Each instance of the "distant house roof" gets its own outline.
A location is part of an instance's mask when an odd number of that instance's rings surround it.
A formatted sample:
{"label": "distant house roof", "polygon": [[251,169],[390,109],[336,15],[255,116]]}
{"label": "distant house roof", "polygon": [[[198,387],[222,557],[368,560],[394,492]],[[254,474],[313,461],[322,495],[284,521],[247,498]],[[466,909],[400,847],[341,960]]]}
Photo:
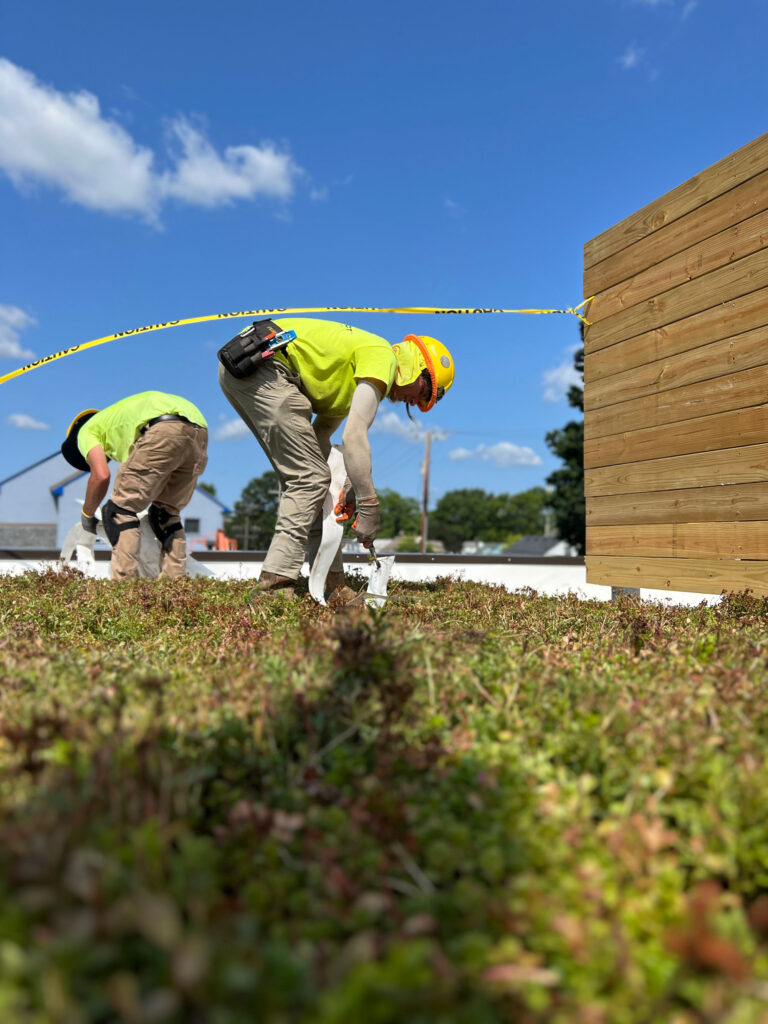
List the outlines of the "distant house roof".
{"label": "distant house roof", "polygon": [[83,476],[86,475],[84,471],[77,471],[51,485],[49,489],[52,495],[57,496],[61,496],[65,487],[70,483],[71,483]]}
{"label": "distant house roof", "polygon": [[504,549],[503,554],[508,555],[523,556],[544,557],[554,548],[559,546],[563,543],[556,537],[540,535],[523,535],[518,541]]}
{"label": "distant house roof", "polygon": [[57,451],[43,458],[6,478],[0,481],[0,488],[7,483],[25,474],[31,470],[54,458],[59,457],[61,452]]}

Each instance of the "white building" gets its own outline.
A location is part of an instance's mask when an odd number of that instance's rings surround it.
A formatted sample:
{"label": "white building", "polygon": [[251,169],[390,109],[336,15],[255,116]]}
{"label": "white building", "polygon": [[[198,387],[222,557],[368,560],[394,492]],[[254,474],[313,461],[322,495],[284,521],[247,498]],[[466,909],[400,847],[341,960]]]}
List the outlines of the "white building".
{"label": "white building", "polygon": [[[67,532],[79,519],[89,474],[74,470],[58,451],[0,482],[0,547],[6,549],[28,548],[59,549]],[[181,513],[189,544],[199,549],[206,547],[206,538],[214,539],[216,531],[222,528],[222,516],[231,510],[198,486],[190,502]]]}

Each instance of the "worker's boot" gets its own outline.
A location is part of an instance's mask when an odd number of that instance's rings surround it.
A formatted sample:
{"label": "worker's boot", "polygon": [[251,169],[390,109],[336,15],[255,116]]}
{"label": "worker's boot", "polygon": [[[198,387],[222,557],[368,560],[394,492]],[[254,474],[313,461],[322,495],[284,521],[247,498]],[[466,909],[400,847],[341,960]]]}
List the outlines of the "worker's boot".
{"label": "worker's boot", "polygon": [[281,597],[287,600],[293,600],[295,596],[295,589],[296,581],[292,578],[262,570],[258,581],[251,594],[251,602],[259,601],[265,598]]}
{"label": "worker's boot", "polygon": [[358,596],[354,590],[346,585],[343,571],[330,571],[326,577],[325,596],[327,604],[331,607],[341,607],[352,603]]}

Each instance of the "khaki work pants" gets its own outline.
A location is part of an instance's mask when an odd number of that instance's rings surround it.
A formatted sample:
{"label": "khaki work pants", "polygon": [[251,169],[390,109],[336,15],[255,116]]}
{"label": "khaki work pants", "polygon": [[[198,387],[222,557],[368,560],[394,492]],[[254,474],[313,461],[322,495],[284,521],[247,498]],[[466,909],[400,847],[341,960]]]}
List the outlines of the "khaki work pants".
{"label": "khaki work pants", "polygon": [[[234,378],[222,365],[219,369],[219,381],[226,398],[253,432],[277,475],[280,487],[280,495],[275,532],[263,564],[263,570],[297,580],[306,554],[311,566],[319,546],[322,529],[322,506],[330,485],[330,469],[311,424],[313,413],[311,403],[300,389],[300,376],[273,359],[268,359],[247,379]],[[343,571],[340,546],[330,571]]]}
{"label": "khaki work pants", "polygon": [[[166,527],[180,522],[180,511],[191,499],[197,480],[207,464],[207,443],[208,433],[206,429],[180,420],[158,422],[147,429],[137,440],[128,458],[117,471],[110,500],[134,515],[153,504],[169,514]],[[135,527],[121,531],[112,552],[111,579],[116,580],[135,578],[138,574],[138,562],[140,543],[140,530]],[[165,547],[161,548],[160,563],[160,576],[179,577],[186,574],[186,536],[183,527],[170,536]],[[116,513],[116,525],[132,522],[135,516]]]}

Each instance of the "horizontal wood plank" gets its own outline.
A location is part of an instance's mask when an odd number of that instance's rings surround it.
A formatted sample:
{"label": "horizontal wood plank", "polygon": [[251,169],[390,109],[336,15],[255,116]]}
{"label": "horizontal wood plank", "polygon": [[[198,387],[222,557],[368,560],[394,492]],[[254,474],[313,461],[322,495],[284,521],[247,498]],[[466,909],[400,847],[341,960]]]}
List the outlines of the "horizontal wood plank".
{"label": "horizontal wood plank", "polygon": [[760,366],[751,369],[620,403],[591,411],[586,404],[590,398],[589,389],[585,388],[584,436],[591,441],[596,438],[664,424],[674,424],[688,419],[762,405],[768,394],[768,367]]}
{"label": "horizontal wood plank", "polygon": [[628,494],[646,491],[660,491],[720,485],[768,482],[768,444],[758,444],[745,447],[637,462],[617,466],[603,467],[585,471],[584,489],[587,500],[594,496],[613,494]]}
{"label": "horizontal wood plank", "polygon": [[636,277],[642,272],[688,250],[690,254],[685,262],[693,269],[692,257],[699,244],[744,222],[768,208],[768,169],[762,173],[671,223],[584,272],[584,296],[595,296],[619,283]]}
{"label": "horizontal wood plank", "polygon": [[697,522],[587,527],[586,550],[589,555],[626,555],[647,557],[768,559],[768,522],[764,521],[714,522]]}
{"label": "horizontal wood plank", "polygon": [[763,443],[768,443],[768,404],[676,422],[673,430],[665,424],[608,436],[584,440],[584,468],[589,469],[600,467]]}
{"label": "horizontal wood plank", "polygon": [[[589,321],[596,323],[653,297],[658,296],[684,283],[695,279],[761,250],[768,245],[768,210],[762,212],[643,270],[641,263],[633,276],[597,294],[586,292],[595,296],[589,310]],[[768,182],[764,188],[768,194]]]}
{"label": "horizontal wood plank", "polygon": [[[768,249],[763,249],[748,256],[666,291],[662,294],[641,302],[606,319],[591,324],[585,333],[585,341],[589,337],[590,351],[605,347],[713,308],[738,297],[768,286]],[[588,319],[592,320],[592,309],[598,300],[589,307]]]}
{"label": "horizontal wood plank", "polygon": [[584,261],[586,268],[592,266],[719,196],[768,169],[768,135],[762,135],[614,225],[586,243],[584,249]]}
{"label": "horizontal wood plank", "polygon": [[768,595],[768,562],[706,559],[662,558],[647,558],[627,556],[586,556],[586,578],[588,583],[593,584],[716,594],[749,590],[760,596]]}
{"label": "horizontal wood plank", "polygon": [[652,491],[615,495],[588,497],[586,505],[586,526],[628,525],[697,522],[719,523],[723,522],[768,520],[768,488],[762,483],[741,485],[712,486],[664,491]]}
{"label": "horizontal wood plank", "polygon": [[634,366],[590,384],[585,404],[588,409],[595,409],[698,383],[718,377],[751,369],[768,364],[768,328],[762,327],[752,331],[705,345],[695,349],[649,362],[639,367]]}
{"label": "horizontal wood plank", "polygon": [[593,382],[637,366],[693,349],[712,342],[735,336],[768,324],[768,286],[677,322],[604,348],[596,349],[588,333],[585,339],[585,357],[584,372],[585,382],[589,387]]}

